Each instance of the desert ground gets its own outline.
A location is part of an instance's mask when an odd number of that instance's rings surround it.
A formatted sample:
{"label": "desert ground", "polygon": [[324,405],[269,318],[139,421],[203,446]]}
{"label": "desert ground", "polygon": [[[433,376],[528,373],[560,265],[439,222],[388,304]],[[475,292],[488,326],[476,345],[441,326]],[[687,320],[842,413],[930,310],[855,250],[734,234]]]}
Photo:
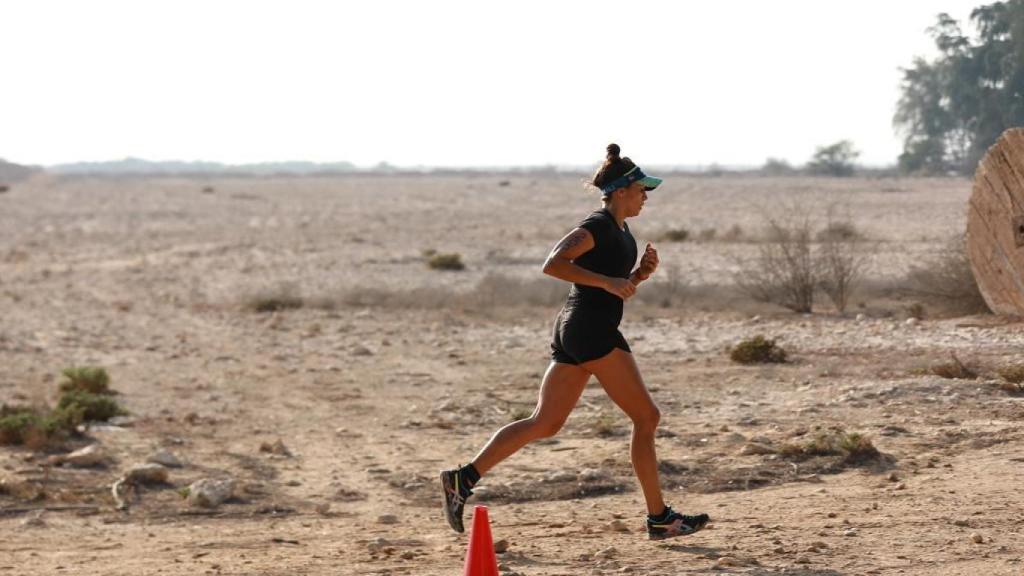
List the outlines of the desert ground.
{"label": "desert ground", "polygon": [[[103,366],[129,415],[45,448],[0,445],[0,574],[461,575],[468,537],[450,531],[440,510],[437,471],[468,461],[497,428],[531,412],[549,356],[550,326],[567,288],[539,272],[549,248],[599,203],[577,174],[380,175],[292,178],[75,178],[44,175],[13,185],[0,202],[0,403],[53,405],[65,366]],[[1024,398],[1006,389],[995,371],[1022,359],[1022,324],[988,314],[958,315],[895,289],[963,229],[971,181],[960,179],[669,177],[630,224],[638,241],[656,244],[662,267],[627,306],[622,328],[663,416],[657,442],[666,499],[680,511],[710,513],[711,527],[695,535],[657,543],[646,540],[643,501],[629,464],[629,423],[593,381],[560,434],[528,446],[485,477],[470,504],[488,505],[503,574],[543,576],[589,574],[1018,575],[1024,572],[1023,513],[1020,479],[1024,469]],[[819,219],[829,207],[856,228],[871,261],[845,315],[823,300],[812,315],[753,301],[730,286],[759,245],[766,216],[796,207]],[[182,460],[164,482],[139,486],[119,510],[110,487],[124,472],[162,449]],[[865,460],[830,454],[795,457],[790,449],[839,430],[865,436],[880,453]],[[728,348],[758,333],[773,339],[790,354],[785,365],[741,365],[729,360]],[[181,494],[196,479],[234,478],[234,496],[215,508],[194,507]],[[55,463],[60,454],[92,444],[101,446],[108,461],[87,468]],[[945,378],[933,373],[952,353],[978,372],[976,378]],[[431,270],[426,261],[432,252],[460,254],[463,271]],[[666,230],[689,230],[686,242],[662,241]],[[276,301],[283,309],[261,312],[260,305]]]}

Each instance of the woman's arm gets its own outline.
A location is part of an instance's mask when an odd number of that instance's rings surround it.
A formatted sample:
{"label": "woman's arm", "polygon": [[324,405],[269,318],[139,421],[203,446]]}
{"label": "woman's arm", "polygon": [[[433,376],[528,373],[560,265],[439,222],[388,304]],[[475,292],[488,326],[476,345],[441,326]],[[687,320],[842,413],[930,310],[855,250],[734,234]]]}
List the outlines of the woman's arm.
{"label": "woman's arm", "polygon": [[610,277],[587,270],[573,263],[574,260],[592,249],[596,245],[590,232],[582,228],[576,228],[559,241],[548,256],[543,267],[543,273],[565,281],[603,289],[625,300],[632,296],[635,292],[635,285],[627,279]]}

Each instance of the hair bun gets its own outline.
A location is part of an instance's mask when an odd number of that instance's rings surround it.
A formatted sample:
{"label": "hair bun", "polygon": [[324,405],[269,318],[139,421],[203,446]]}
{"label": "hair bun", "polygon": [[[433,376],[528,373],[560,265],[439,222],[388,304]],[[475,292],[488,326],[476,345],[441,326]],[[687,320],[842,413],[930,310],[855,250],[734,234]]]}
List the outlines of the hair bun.
{"label": "hair bun", "polygon": [[620,148],[616,143],[611,143],[606,147],[608,160],[615,160],[619,159],[620,152]]}

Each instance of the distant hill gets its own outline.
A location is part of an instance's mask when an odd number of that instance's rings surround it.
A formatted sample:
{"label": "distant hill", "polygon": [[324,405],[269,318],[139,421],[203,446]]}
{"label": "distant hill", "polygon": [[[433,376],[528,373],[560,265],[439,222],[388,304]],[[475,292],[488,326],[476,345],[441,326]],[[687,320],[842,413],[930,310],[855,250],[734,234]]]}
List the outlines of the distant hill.
{"label": "distant hill", "polygon": [[118,161],[69,163],[50,166],[47,170],[60,174],[105,175],[124,175],[229,174],[270,175],[275,174],[294,174],[299,175],[326,174],[357,171],[356,165],[348,162],[318,163],[302,161],[278,162],[232,165],[214,162],[152,161],[136,158],[126,158]]}
{"label": "distant hill", "polygon": [[25,179],[42,169],[32,166],[25,166],[8,162],[0,158],[0,184],[10,183]]}

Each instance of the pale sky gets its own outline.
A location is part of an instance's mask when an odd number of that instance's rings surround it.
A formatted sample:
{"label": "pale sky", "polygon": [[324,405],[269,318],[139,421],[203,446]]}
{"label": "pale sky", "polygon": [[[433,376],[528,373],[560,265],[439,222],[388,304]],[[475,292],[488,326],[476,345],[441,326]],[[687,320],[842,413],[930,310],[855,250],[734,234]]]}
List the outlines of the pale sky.
{"label": "pale sky", "polygon": [[112,160],[130,156],[158,160],[202,160],[238,163],[285,160],[350,161],[365,167],[383,161],[400,166],[590,165],[601,160],[606,143],[616,141],[640,165],[760,165],[768,156],[803,164],[817,146],[849,138],[862,153],[861,162],[874,165],[894,164],[902,145],[890,124],[899,94],[900,66],[909,66],[915,56],[933,57],[935,50],[925,31],[943,10],[962,20],[983,0],[838,0],[574,1],[282,1],[174,0],[91,1],[3,0],[0,42],[0,159],[33,164]]}

